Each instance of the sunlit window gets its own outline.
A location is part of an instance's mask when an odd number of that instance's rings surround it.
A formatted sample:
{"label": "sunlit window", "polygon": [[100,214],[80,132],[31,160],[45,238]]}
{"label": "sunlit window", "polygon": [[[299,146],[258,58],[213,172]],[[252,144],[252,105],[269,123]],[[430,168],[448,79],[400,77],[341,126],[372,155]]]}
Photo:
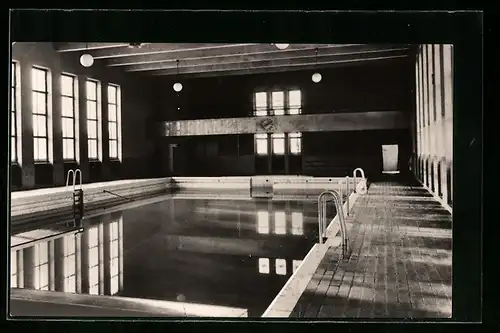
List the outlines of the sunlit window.
{"label": "sunlit window", "polygon": [[278,155],[284,155],[285,151],[285,134],[279,133],[275,133],[271,135],[272,139],[272,144],[273,154]]}
{"label": "sunlit window", "polygon": [[49,158],[48,154],[49,150],[48,125],[48,96],[49,92],[48,88],[48,70],[36,67],[32,67],[32,106],[33,128],[34,150],[34,160],[37,162],[47,162]]}
{"label": "sunlit window", "polygon": [[270,230],[269,229],[269,212],[267,211],[258,211],[257,216],[258,229],[258,233],[263,234],[269,234]]}
{"label": "sunlit window", "polygon": [[108,85],[108,120],[109,142],[109,157],[112,159],[121,159],[120,153],[120,146],[121,144],[120,139],[121,135],[120,131],[121,113],[120,106],[121,108],[120,97],[120,90],[119,86],[115,85]]}
{"label": "sunlit window", "polygon": [[303,213],[301,212],[292,212],[292,234],[295,235],[303,235]]}
{"label": "sunlit window", "polygon": [[286,275],[287,270],[286,267],[286,260],[284,259],[276,259],[275,264],[276,274],[281,275]]}
{"label": "sunlit window", "polygon": [[89,293],[95,295],[99,294],[100,279],[99,276],[100,271],[99,270],[100,266],[99,249],[100,244],[99,237],[99,231],[98,227],[93,227],[88,230],[88,263],[89,289]]}
{"label": "sunlit window", "polygon": [[302,260],[294,260],[292,261],[293,269],[293,273],[295,273],[301,264],[302,262]]}
{"label": "sunlit window", "polygon": [[18,121],[17,123],[18,109],[18,100],[17,95],[19,87],[18,82],[18,63],[13,61],[11,64],[11,162],[18,162],[18,136],[17,129]]}
{"label": "sunlit window", "polygon": [[301,112],[302,103],[301,98],[301,91],[299,90],[291,90],[293,91],[289,91],[288,108],[288,113],[291,115],[300,114]]}
{"label": "sunlit window", "polygon": [[259,93],[255,93],[255,105],[254,112],[256,116],[266,116],[267,114],[267,93],[265,92],[257,92]]}
{"label": "sunlit window", "polygon": [[275,226],[275,233],[278,234],[286,234],[286,215],[284,211],[275,211],[275,218],[274,222]]}
{"label": "sunlit window", "polygon": [[259,273],[264,274],[269,274],[270,272],[270,262],[268,258],[259,258],[258,262],[259,264]]}
{"label": "sunlit window", "polygon": [[273,114],[276,115],[283,115],[285,114],[284,107],[284,92],[282,91],[274,91],[276,92],[272,92],[272,104]]}
{"label": "sunlit window", "polygon": [[301,154],[301,133],[289,133],[288,138],[289,136],[290,152],[292,154],[297,155]]}
{"label": "sunlit window", "polygon": [[70,160],[72,161],[76,159],[76,151],[77,147],[75,138],[77,126],[76,107],[76,78],[74,75],[66,74],[62,74],[61,79],[62,122],[63,146],[63,156],[64,160]]}
{"label": "sunlit window", "polygon": [[40,290],[49,290],[49,243],[44,241],[43,243],[39,243],[34,246],[35,280],[35,289]]}
{"label": "sunlit window", "polygon": [[256,152],[257,155],[267,155],[268,153],[268,135],[266,134],[255,134]]}
{"label": "sunlit window", "polygon": [[89,159],[94,160],[99,160],[100,158],[99,152],[100,136],[100,130],[99,132],[101,122],[100,118],[99,105],[99,93],[98,89],[99,85],[99,82],[94,80],[86,80],[86,89],[87,123],[88,151],[88,155]]}
{"label": "sunlit window", "polygon": [[11,282],[10,287],[13,288],[17,288],[18,286],[18,278],[17,259],[17,251],[11,251]]}
{"label": "sunlit window", "polygon": [[64,237],[64,291],[72,293],[76,292],[76,249],[75,234],[71,234]]}

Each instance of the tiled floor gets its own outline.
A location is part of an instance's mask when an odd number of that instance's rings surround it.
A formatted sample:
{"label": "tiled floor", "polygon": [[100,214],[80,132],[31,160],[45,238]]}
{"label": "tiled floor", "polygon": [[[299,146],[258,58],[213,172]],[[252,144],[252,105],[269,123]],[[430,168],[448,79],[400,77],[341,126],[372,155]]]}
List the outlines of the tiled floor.
{"label": "tiled floor", "polygon": [[451,239],[451,215],[421,187],[411,187],[396,181],[385,181],[371,184],[368,193],[359,197],[347,221],[351,254],[347,259],[340,260],[339,248],[330,248],[289,317],[315,318],[451,318],[451,266],[452,262]]}

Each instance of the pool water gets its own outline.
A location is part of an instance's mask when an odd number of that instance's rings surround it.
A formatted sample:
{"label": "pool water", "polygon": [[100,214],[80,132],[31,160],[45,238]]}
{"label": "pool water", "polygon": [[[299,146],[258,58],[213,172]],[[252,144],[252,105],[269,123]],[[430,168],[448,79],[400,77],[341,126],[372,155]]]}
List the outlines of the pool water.
{"label": "pool water", "polygon": [[[186,199],[169,199],[164,201],[101,216],[85,221],[85,232],[76,235],[72,234],[18,251],[12,251],[11,286],[26,288],[101,295],[112,295],[243,308],[248,309],[248,317],[260,317],[299,265],[312,246],[318,241],[317,202],[313,200],[278,201],[265,199],[242,200]],[[335,213],[333,205],[329,205],[328,216],[333,218]]]}

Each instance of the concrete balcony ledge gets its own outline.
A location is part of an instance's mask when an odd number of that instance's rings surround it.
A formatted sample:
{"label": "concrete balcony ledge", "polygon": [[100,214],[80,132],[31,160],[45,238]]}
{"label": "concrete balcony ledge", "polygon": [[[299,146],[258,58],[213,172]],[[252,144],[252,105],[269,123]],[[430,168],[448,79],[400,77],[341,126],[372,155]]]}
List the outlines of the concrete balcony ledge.
{"label": "concrete balcony ledge", "polygon": [[117,316],[130,317],[231,317],[248,317],[247,309],[192,303],[133,298],[114,296],[75,294],[59,292],[22,289],[10,289],[10,315],[14,317],[23,316],[49,317],[57,315],[59,317],[65,316],[80,317],[113,317]]}

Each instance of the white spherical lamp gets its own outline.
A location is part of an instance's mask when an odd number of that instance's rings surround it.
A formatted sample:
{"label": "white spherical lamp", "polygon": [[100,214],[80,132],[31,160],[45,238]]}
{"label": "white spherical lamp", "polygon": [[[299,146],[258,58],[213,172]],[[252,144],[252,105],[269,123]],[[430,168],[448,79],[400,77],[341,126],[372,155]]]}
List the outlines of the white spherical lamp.
{"label": "white spherical lamp", "polygon": [[93,65],[94,61],[94,59],[92,55],[88,54],[83,54],[80,58],[80,62],[82,66],[86,67],[90,67]]}
{"label": "white spherical lamp", "polygon": [[315,83],[319,83],[322,79],[322,75],[319,73],[314,73],[312,76],[312,81]]}
{"label": "white spherical lamp", "polygon": [[283,50],[287,48],[288,48],[289,44],[274,44],[278,49]]}
{"label": "white spherical lamp", "polygon": [[173,87],[174,91],[179,92],[183,89],[183,87],[181,83],[178,82],[174,84]]}

